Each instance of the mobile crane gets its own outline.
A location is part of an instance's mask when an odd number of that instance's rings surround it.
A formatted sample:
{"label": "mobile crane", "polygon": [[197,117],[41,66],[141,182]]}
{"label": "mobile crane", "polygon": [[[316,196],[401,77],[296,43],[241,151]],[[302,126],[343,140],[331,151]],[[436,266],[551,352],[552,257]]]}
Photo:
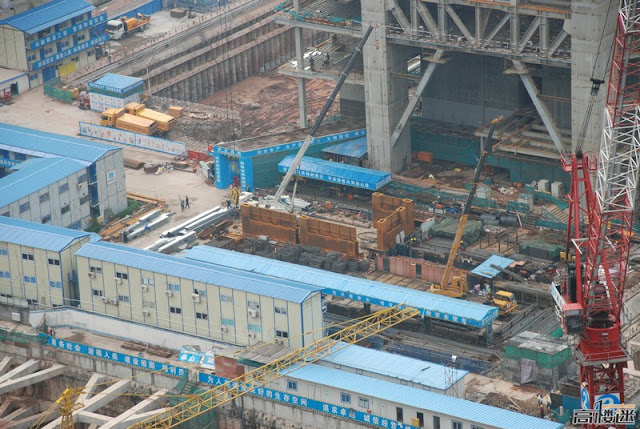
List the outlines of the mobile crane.
{"label": "mobile crane", "polygon": [[453,269],[453,265],[462,242],[462,238],[468,218],[471,205],[477,188],[480,175],[485,163],[487,154],[491,149],[491,142],[496,126],[504,118],[501,116],[491,121],[487,136],[484,141],[475,170],[470,190],[467,196],[452,245],[441,283],[439,285],[433,284],[430,289],[431,292],[456,298],[460,298],[466,295],[467,291],[467,283],[465,278],[461,276],[453,276],[450,284],[449,281]]}
{"label": "mobile crane", "polygon": [[[562,280],[552,284],[551,291],[564,332],[577,338],[576,357],[580,367],[581,409],[604,409],[603,405],[624,405],[624,369],[629,358],[622,341],[622,311],[625,281],[626,277],[640,158],[639,123],[640,111],[638,78],[640,74],[640,12],[637,0],[621,0],[617,19],[606,102],[604,129],[598,156],[593,153],[582,153],[580,146],[575,153],[562,154],[562,167],[571,177],[569,226],[567,234],[567,247],[575,258],[575,263],[568,263]],[[582,425],[587,428],[606,427],[625,427],[624,420],[634,410],[619,406],[614,420],[600,423],[592,422]],[[593,79],[592,96],[603,81]]]}

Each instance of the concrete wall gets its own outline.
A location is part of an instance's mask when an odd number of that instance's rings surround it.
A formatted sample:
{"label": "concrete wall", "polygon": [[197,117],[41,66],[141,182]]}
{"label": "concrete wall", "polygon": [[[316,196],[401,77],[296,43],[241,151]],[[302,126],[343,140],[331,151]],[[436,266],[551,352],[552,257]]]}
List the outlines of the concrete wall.
{"label": "concrete wall", "polygon": [[518,76],[504,74],[504,60],[492,57],[458,53],[447,53],[447,63],[437,65],[434,73],[423,94],[422,113],[424,118],[434,120],[469,126],[481,126],[486,124],[492,119],[500,115],[508,116],[512,112],[521,107],[532,104]]}
{"label": "concrete wall", "polygon": [[[82,309],[158,327],[205,337],[239,345],[250,345],[262,341],[269,342],[279,339],[291,347],[298,348],[303,345],[302,332],[307,330],[314,331],[305,340],[312,341],[322,336],[322,314],[320,296],[307,299],[309,304],[305,305],[244,292],[214,285],[142,270],[134,267],[83,257],[77,257],[81,305]],[[199,291],[198,296],[193,297],[195,289]],[[286,331],[286,337],[281,333]]]}
{"label": "concrete wall", "polygon": [[24,33],[8,25],[0,25],[0,66],[2,67],[25,71],[27,70],[27,64]]}
{"label": "concrete wall", "polygon": [[56,252],[9,243],[0,243],[0,271],[2,275],[0,279],[0,303],[25,307],[38,305],[49,306],[71,305],[71,299],[76,296],[75,287],[72,281],[75,267],[73,261],[75,251],[83,244],[89,241],[89,237],[84,237],[77,240],[60,252]]}

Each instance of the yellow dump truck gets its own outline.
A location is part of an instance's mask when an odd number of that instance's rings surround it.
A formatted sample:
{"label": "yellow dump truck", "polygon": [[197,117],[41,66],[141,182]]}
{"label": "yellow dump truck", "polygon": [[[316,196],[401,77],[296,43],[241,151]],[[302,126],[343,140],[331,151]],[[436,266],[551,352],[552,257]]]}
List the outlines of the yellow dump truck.
{"label": "yellow dump truck", "polygon": [[109,108],[102,112],[100,125],[113,127],[142,134],[149,135],[155,134],[157,130],[157,126],[155,121],[125,113],[125,108]]}
{"label": "yellow dump truck", "polygon": [[515,312],[518,308],[518,304],[513,293],[501,290],[496,292],[494,297],[488,304],[498,307],[500,316],[506,316]]}
{"label": "yellow dump truck", "polygon": [[125,107],[126,113],[151,120],[156,122],[157,128],[159,131],[164,133],[170,131],[176,123],[176,118],[166,114],[147,108],[145,104],[135,103],[137,102],[130,102]]}

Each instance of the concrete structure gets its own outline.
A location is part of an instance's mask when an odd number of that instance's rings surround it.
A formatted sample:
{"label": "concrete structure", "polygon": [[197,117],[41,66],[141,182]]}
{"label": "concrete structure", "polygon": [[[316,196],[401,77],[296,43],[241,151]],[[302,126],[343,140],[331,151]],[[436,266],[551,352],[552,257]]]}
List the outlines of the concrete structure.
{"label": "concrete structure", "polygon": [[262,341],[270,342],[279,340],[293,348],[298,348],[322,337],[323,331],[320,288],[293,281],[276,280],[264,275],[243,273],[237,270],[215,267],[209,264],[103,242],[86,245],[77,252],[78,274],[81,283],[80,292],[81,308],[99,313],[239,345],[250,345]]}
{"label": "concrete structure", "polygon": [[81,0],[54,0],[45,4],[4,19],[0,21],[0,66],[29,73],[30,87],[35,87],[55,78],[72,72],[95,61],[95,46],[105,42],[109,37],[105,34],[98,34],[92,30],[94,26],[106,21],[106,13],[92,17],[93,6]]}
{"label": "concrete structure", "polygon": [[[592,0],[521,2],[462,2],[455,0],[386,0],[356,1],[345,4],[316,0],[302,5],[294,0],[292,10],[285,10],[276,17],[276,22],[300,29],[312,29],[333,33],[341,43],[349,45],[364,32],[360,23],[373,23],[376,29],[363,51],[363,82],[354,81],[342,91],[341,102],[353,110],[366,111],[369,160],[370,167],[396,172],[408,163],[411,148],[418,136],[433,140],[446,136],[455,136],[439,143],[439,151],[433,150],[436,159],[452,145],[455,153],[456,139],[464,139],[476,147],[478,139],[486,136],[486,130],[476,130],[500,114],[507,119],[494,135],[501,141],[496,154],[488,163],[529,180],[543,178],[543,168],[535,163],[559,162],[559,151],[575,149],[590,102],[594,102],[593,113],[587,127],[584,148],[591,151],[600,142],[605,86],[592,101],[590,77],[605,79],[618,3]],[[301,117],[305,118],[304,79],[320,77],[337,79],[339,67],[327,67],[317,74],[305,67],[282,66],[282,72],[299,78]],[[419,75],[411,74],[409,64],[416,58],[420,65]],[[305,46],[300,32],[296,32],[296,46]],[[302,52],[298,52],[298,64],[304,64]],[[412,84],[416,86],[415,95],[409,96]],[[520,171],[527,168],[533,170],[525,174]]]}
{"label": "concrete structure", "polygon": [[41,306],[54,307],[73,305],[77,306],[79,295],[75,252],[84,244],[101,239],[94,234],[35,223],[0,216],[0,303],[26,307],[37,308]]}
{"label": "concrete structure", "polygon": [[125,180],[122,148],[88,140],[43,132],[6,124],[0,124],[0,178],[13,170],[18,171],[0,180],[0,189],[4,190],[0,196],[0,215],[73,228],[86,228],[91,218],[103,217],[106,222],[114,215],[127,207]]}

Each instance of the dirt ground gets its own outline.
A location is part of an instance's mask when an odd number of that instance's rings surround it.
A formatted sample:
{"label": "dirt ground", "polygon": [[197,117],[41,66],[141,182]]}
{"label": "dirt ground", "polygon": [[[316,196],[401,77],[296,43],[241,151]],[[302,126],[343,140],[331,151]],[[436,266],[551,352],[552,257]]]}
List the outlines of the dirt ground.
{"label": "dirt ground", "polygon": [[[178,170],[160,175],[145,174],[143,170],[134,170],[125,168],[127,191],[166,200],[170,210],[175,213],[170,222],[151,232],[149,236],[141,237],[130,241],[130,246],[143,248],[155,242],[159,233],[183,222],[187,219],[216,206],[229,195],[229,190],[221,190],[206,184],[200,168],[195,173]],[[98,122],[99,112],[81,110],[77,107],[45,96],[41,87],[16,96],[13,104],[0,107],[0,122],[70,136],[78,136],[78,121]],[[170,161],[174,156],[153,151],[122,145],[125,157],[148,162],[155,161],[159,162]],[[179,197],[184,198],[185,194],[189,196],[191,208],[181,213]]]}
{"label": "dirt ground", "polygon": [[[239,112],[243,131],[243,138],[251,137],[285,131],[298,127],[299,121],[299,110],[297,98],[297,82],[295,78],[278,74],[277,71],[271,71],[251,77],[211,96],[201,101],[200,103]],[[306,89],[307,99],[307,116],[310,126],[323,107],[335,85],[333,81],[315,79],[307,81]],[[331,117],[339,112],[339,96],[326,116]]]}

